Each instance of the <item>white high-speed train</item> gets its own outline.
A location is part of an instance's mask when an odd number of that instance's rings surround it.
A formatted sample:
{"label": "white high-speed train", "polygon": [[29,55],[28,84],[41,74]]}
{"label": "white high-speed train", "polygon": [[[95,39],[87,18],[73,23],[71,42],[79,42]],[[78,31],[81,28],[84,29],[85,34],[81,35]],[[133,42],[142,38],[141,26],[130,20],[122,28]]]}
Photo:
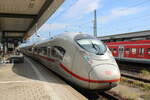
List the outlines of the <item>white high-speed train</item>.
{"label": "white high-speed train", "polygon": [[37,43],[33,45],[21,47],[21,51],[25,54],[39,61],[46,66],[66,79],[79,86],[86,89],[95,90],[107,90],[112,88],[113,87],[117,86],[120,80],[120,72],[117,64],[108,48],[99,40],[94,37],[91,36],[86,34],[76,33],[64,33],[50,40],[49,40],[42,42]]}

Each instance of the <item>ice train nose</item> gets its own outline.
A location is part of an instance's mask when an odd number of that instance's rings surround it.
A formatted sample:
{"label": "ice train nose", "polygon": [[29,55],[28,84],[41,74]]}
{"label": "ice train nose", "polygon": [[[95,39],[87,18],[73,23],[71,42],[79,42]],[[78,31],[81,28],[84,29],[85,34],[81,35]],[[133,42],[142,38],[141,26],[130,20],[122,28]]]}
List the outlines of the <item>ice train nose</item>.
{"label": "ice train nose", "polygon": [[99,89],[103,88],[107,88],[111,87],[110,88],[115,86],[119,83],[120,79],[120,72],[117,66],[113,65],[100,65],[95,67],[90,71],[89,76],[91,81],[92,80],[94,81],[90,83],[90,87],[91,89],[95,89],[99,88]]}

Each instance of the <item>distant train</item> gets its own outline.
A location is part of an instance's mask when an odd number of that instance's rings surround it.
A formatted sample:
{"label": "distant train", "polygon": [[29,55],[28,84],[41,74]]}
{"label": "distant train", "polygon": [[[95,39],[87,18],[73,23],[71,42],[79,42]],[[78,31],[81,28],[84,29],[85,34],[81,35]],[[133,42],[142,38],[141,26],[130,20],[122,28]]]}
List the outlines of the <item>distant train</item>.
{"label": "distant train", "polygon": [[64,33],[50,40],[45,41],[43,42],[28,46],[23,46],[21,47],[21,51],[25,54],[37,60],[46,66],[66,79],[79,86],[86,89],[95,90],[107,90],[112,88],[113,87],[117,86],[120,80],[120,72],[115,60],[108,48],[100,41],[97,39],[91,36],[86,34],[76,33]]}
{"label": "distant train", "polygon": [[109,47],[109,48],[113,55],[117,60],[128,61],[132,62],[145,63],[150,63],[150,40],[139,40],[135,41],[128,41],[114,42],[110,42],[105,44]]}

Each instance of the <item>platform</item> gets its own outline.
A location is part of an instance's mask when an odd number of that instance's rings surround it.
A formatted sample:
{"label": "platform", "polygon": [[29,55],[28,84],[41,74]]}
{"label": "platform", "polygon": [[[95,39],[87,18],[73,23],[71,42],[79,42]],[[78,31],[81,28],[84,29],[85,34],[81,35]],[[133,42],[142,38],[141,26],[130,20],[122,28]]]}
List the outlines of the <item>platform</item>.
{"label": "platform", "polygon": [[0,100],[87,100],[87,99],[71,87],[50,71],[43,66],[37,63],[31,59],[26,57],[24,63],[18,64],[0,64]]}

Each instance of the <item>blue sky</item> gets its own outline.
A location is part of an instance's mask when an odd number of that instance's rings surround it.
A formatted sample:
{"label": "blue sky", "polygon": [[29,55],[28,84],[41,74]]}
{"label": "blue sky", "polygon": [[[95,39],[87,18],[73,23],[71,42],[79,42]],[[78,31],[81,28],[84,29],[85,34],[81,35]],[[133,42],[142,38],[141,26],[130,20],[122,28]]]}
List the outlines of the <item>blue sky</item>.
{"label": "blue sky", "polygon": [[[82,32],[93,35],[93,25],[94,11],[96,8],[97,12],[97,36],[103,36],[122,33],[138,31],[145,30],[149,30],[150,28],[150,0],[65,0],[65,1],[57,10],[45,23],[38,31],[37,33],[44,39],[51,37],[49,36],[54,36],[58,34],[65,32],[63,31],[74,32]],[[31,38],[37,38],[34,34]]]}

